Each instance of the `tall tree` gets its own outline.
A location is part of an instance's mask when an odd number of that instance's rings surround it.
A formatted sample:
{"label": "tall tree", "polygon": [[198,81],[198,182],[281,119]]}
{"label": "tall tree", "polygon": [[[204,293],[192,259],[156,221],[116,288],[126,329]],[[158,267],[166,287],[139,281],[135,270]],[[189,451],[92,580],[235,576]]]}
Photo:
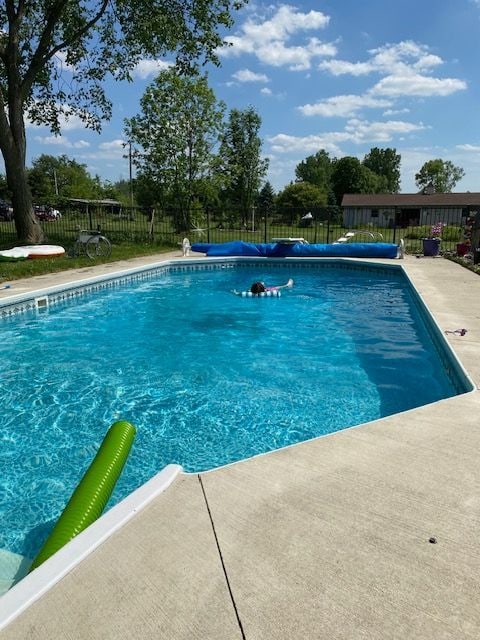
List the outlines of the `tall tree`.
{"label": "tall tree", "polygon": [[260,214],[264,215],[273,209],[274,204],[275,200],[275,193],[271,183],[267,181],[263,186],[259,193],[257,197],[256,202],[257,209]]}
{"label": "tall tree", "polygon": [[227,184],[226,195],[229,202],[239,206],[243,223],[246,224],[249,216],[262,179],[265,175],[268,168],[268,160],[261,158],[261,152],[262,142],[259,136],[259,131],[261,124],[261,118],[252,106],[244,110],[232,109],[229,115],[229,120],[223,135],[219,155],[220,167]]}
{"label": "tall tree", "polygon": [[333,190],[335,194],[337,204],[340,206],[344,193],[378,193],[383,191],[385,186],[385,181],[382,176],[378,175],[363,165],[356,157],[347,156],[337,160],[336,158],[333,163],[332,180]]}
{"label": "tall tree", "polygon": [[161,183],[156,182],[150,175],[145,175],[138,171],[135,181],[135,196],[137,204],[141,207],[148,209],[155,208],[158,203],[164,203],[167,197],[167,195]]}
{"label": "tall tree", "polygon": [[322,149],[314,155],[309,156],[295,167],[296,182],[308,182],[322,189],[327,194],[331,188],[332,162],[328,152]]}
{"label": "tall tree", "polygon": [[213,91],[209,88],[207,78],[195,75],[191,76],[180,76],[176,69],[172,68],[160,73],[155,80],[147,89],[141,100],[142,113],[126,121],[126,135],[138,147],[134,159],[141,173],[160,185],[170,193],[172,198],[179,207],[176,222],[179,229],[189,230],[190,226],[190,210],[193,200],[201,195],[200,182],[211,173],[214,157],[213,152],[220,139],[223,124],[224,104],[217,101]]}
{"label": "tall tree", "polygon": [[93,199],[102,197],[102,187],[98,177],[92,177],[87,170],[86,165],[80,164],[64,155],[58,157],[44,154],[32,162],[32,168],[28,170],[28,179],[35,202],[40,203],[50,203],[55,202],[62,198],[86,198]]}
{"label": "tall tree", "polygon": [[308,182],[300,182],[298,183],[292,183],[286,186],[277,196],[276,202],[277,208],[283,219],[290,224],[293,224],[298,217],[306,213],[310,210],[327,205],[327,196],[321,188]]}
{"label": "tall tree", "polygon": [[61,117],[77,114],[90,128],[99,129],[101,121],[111,114],[111,105],[104,92],[104,81],[108,74],[117,79],[128,79],[135,64],[143,57],[153,59],[173,51],[181,68],[189,68],[199,57],[219,62],[214,51],[223,43],[218,31],[232,24],[230,11],[241,6],[244,0],[184,0],[178,3],[167,0],[143,0],[139,2],[128,0],[90,0],[84,3],[77,0],[4,0],[0,7],[0,149],[4,158],[7,180],[12,196],[17,234],[22,239],[32,243],[41,239],[42,232],[33,214],[25,164],[26,154],[25,117],[34,123],[48,125],[54,133],[59,133]]}
{"label": "tall tree", "polygon": [[450,161],[445,161],[441,159],[435,159],[426,162],[415,176],[416,186],[421,189],[431,184],[437,193],[446,193],[451,192],[459,180],[463,178],[465,174],[463,168],[456,166]]}
{"label": "tall tree", "polygon": [[385,178],[385,191],[389,193],[398,193],[400,186],[400,170],[401,156],[396,153],[396,149],[389,148],[381,149],[376,147],[371,149],[369,153],[364,158],[362,164],[376,174]]}

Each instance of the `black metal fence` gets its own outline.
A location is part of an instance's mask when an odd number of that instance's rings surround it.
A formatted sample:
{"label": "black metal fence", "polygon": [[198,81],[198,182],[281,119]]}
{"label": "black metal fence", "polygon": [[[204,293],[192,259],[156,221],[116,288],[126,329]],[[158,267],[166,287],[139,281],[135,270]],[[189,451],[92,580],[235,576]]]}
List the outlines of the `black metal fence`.
{"label": "black metal fence", "polygon": [[[432,223],[441,222],[441,251],[456,251],[458,245],[466,242],[465,233],[469,212],[456,209],[435,209],[435,214],[424,224],[406,217],[403,210],[393,213],[386,225],[373,218],[370,210],[356,211],[355,216],[348,215],[349,225],[345,225],[346,217],[341,207],[325,207],[313,208],[309,211],[290,208],[262,210],[254,208],[246,214],[232,208],[226,209],[197,209],[186,213],[180,209],[148,210],[124,207],[114,210],[92,206],[81,210],[77,208],[63,210],[60,217],[49,216],[47,211],[38,222],[42,225],[48,244],[61,244],[66,247],[72,245],[80,229],[100,229],[115,244],[126,242],[149,242],[178,247],[184,237],[188,237],[191,243],[200,242],[216,243],[238,240],[255,243],[268,242],[280,237],[303,238],[310,243],[331,243],[346,237],[351,241],[379,241],[398,244],[403,238],[407,252],[414,253],[421,251],[423,238],[432,236]],[[16,239],[14,221],[0,220],[0,243],[1,247],[14,246]]]}

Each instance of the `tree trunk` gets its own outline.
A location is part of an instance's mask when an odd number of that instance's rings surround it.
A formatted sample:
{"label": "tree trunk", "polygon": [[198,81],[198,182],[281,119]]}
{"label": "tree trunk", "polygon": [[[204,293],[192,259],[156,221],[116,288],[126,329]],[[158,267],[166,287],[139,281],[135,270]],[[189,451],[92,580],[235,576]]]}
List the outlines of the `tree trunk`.
{"label": "tree trunk", "polygon": [[6,174],[8,186],[12,194],[12,203],[16,230],[19,241],[24,244],[33,244],[42,242],[44,238],[43,230],[35,216],[33,211],[31,194],[27,177],[27,171],[24,163],[21,159],[13,157],[14,158],[5,158]]}
{"label": "tree trunk", "polygon": [[[12,201],[16,231],[18,239],[21,243],[28,244],[40,243],[45,238],[41,227],[33,212],[31,192],[28,183],[26,165],[26,142],[23,110],[24,106],[18,87],[11,91],[14,97],[8,107],[8,119],[5,112],[0,114],[0,146],[4,160],[8,187],[12,194]],[[0,105],[5,104],[2,99]]]}

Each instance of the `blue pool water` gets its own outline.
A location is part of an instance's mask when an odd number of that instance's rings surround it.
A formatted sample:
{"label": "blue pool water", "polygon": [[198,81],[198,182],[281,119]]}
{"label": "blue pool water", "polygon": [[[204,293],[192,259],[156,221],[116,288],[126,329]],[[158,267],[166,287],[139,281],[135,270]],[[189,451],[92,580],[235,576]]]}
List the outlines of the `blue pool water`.
{"label": "blue pool water", "polygon": [[[61,303],[41,313],[30,313],[2,321],[0,349],[1,438],[0,463],[0,547],[33,558],[96,452],[110,424],[119,418],[131,421],[139,430],[131,455],[110,503],[117,502],[169,463],[179,463],[188,471],[201,471],[461,393],[458,382],[448,376],[402,273],[330,266],[303,268],[244,266],[237,268],[165,273],[154,278],[86,295],[74,303]],[[237,298],[229,290],[245,290],[254,279],[276,284],[293,276],[296,285],[279,298]]]}

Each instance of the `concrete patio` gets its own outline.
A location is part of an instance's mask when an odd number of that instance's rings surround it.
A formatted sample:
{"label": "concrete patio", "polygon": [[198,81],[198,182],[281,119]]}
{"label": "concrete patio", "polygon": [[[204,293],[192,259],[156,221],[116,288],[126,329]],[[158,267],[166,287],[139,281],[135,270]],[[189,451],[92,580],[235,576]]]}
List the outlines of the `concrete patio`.
{"label": "concrete patio", "polygon": [[[106,639],[293,640],[477,639],[480,635],[480,545],[477,538],[480,524],[480,395],[477,391],[206,473],[179,476],[173,484],[0,633],[2,640],[49,639],[75,640]],[[447,260],[408,257],[401,263],[443,330],[468,328],[466,335],[450,334],[446,336],[477,387],[480,380],[480,277]],[[15,282],[13,289],[0,291],[0,297],[137,264],[148,264],[170,256],[163,256]]]}

